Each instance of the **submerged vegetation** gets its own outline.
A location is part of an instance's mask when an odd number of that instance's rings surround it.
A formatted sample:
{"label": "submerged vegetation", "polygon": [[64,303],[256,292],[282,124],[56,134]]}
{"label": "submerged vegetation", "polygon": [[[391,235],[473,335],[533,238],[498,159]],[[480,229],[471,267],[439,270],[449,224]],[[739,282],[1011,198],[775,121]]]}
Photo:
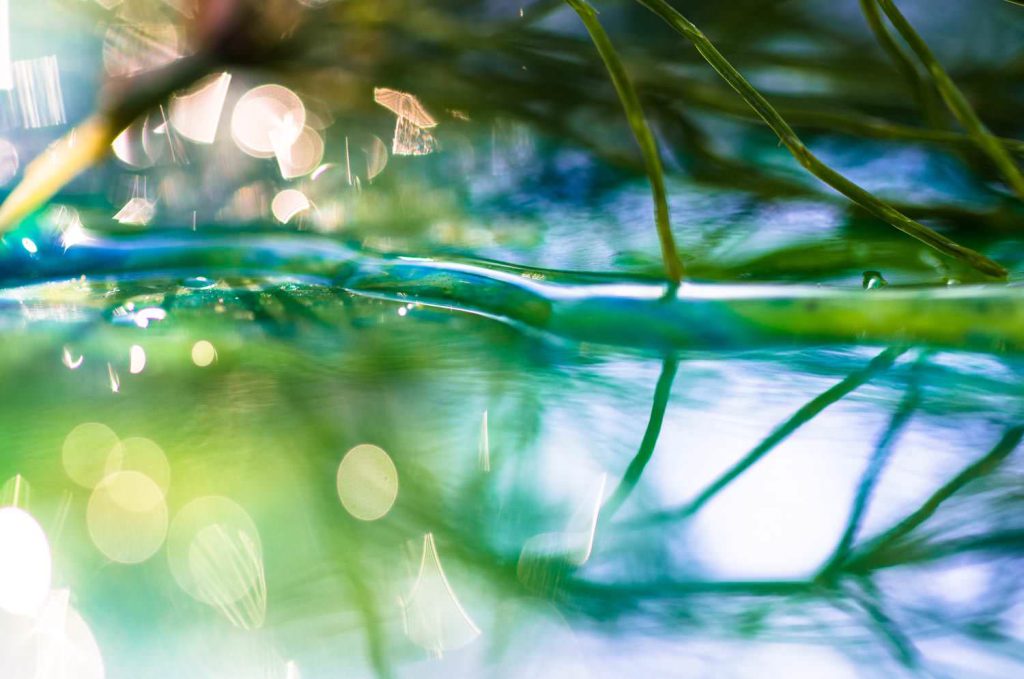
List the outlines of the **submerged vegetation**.
{"label": "submerged vegetation", "polygon": [[[15,536],[29,535],[47,578],[28,624],[21,617],[26,570],[0,570],[0,670],[35,672],[43,620],[88,618],[103,631],[58,635],[95,678],[94,648],[114,677],[166,659],[161,675],[316,677],[369,671],[378,676],[614,676],[679,669],[690,676],[938,677],[1011,676],[1022,668],[1021,506],[1024,321],[1023,252],[1024,8],[998,0],[956,7],[908,0],[781,1],[539,0],[514,6],[488,0],[317,0],[67,3],[103,46],[106,76],[97,106],[27,167],[0,210],[5,247],[0,266],[4,424],[13,453],[0,460],[0,559]],[[53,103],[14,87],[22,111]]]}

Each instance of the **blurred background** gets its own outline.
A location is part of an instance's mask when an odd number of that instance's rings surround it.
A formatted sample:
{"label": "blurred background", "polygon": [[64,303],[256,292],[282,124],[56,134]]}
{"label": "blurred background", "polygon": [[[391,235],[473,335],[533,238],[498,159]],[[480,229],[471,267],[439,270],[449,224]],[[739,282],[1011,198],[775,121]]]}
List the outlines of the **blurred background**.
{"label": "blurred background", "polygon": [[[0,262],[0,676],[20,679],[420,677],[1010,677],[1024,674],[1021,360],[951,313],[934,323],[963,329],[964,344],[799,340],[806,318],[793,315],[793,343],[727,345],[714,334],[682,351],[578,341],[528,326],[496,283],[505,277],[551,282],[564,297],[590,294],[585,283],[654,282],[663,270],[644,166],[612,84],[578,16],[562,2],[305,0],[258,3],[231,41],[215,30],[220,9],[249,4],[195,0],[0,0],[0,184],[10,192],[33,160],[123,90],[200,54],[210,55],[190,83],[119,130],[108,154],[2,239]],[[672,222],[689,277],[715,285],[757,281],[783,293],[794,283],[872,296],[879,288],[945,291],[980,275],[888,227],[807,174],[688,43],[635,2],[596,2],[600,17],[636,86],[664,159]],[[685,1],[673,2],[772,103],[823,161],[927,225],[1009,267],[1012,293],[1023,272],[1020,200],[947,111],[920,67],[908,69],[870,24],[872,0]],[[1019,160],[1024,96],[1024,8],[1002,0],[940,3],[900,0],[901,9],[993,132]],[[392,265],[427,257],[441,273],[423,282]],[[444,301],[461,289],[479,290],[476,306]],[[715,333],[734,321],[711,308]],[[494,275],[460,279],[470,265]],[[378,276],[361,289],[352,271]]]}

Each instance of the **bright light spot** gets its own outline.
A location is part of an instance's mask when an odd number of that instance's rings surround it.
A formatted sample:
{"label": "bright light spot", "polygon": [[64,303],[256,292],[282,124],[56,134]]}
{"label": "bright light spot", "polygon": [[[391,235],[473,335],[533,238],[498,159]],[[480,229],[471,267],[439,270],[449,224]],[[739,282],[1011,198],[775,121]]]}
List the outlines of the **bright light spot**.
{"label": "bright light spot", "polygon": [[10,142],[5,139],[0,139],[0,186],[7,185],[15,176],[19,168],[19,158],[16,147]]}
{"label": "bright light spot", "polygon": [[480,635],[479,629],[463,608],[446,577],[440,561],[433,535],[429,533],[424,536],[421,561],[417,577],[408,596],[402,600],[405,627],[405,631],[410,640],[438,657],[442,656],[445,651],[451,651],[466,646]]}
{"label": "bright light spot", "polygon": [[297,140],[305,125],[306,113],[303,103],[295,93],[283,86],[271,84],[254,88],[245,93],[238,101],[233,112],[231,123],[232,137],[243,152],[258,158],[274,157],[276,148],[289,147]]}
{"label": "bright light spot", "polygon": [[367,179],[372,180],[384,170],[387,164],[388,158],[388,154],[386,146],[382,140],[375,135],[371,135],[369,147],[363,149],[366,156],[367,174]]}
{"label": "bright light spot", "polygon": [[69,589],[52,590],[35,617],[21,617],[9,621],[0,637],[0,667],[4,672],[3,677],[13,679],[103,679],[105,672],[102,658],[94,637],[88,625],[70,604]]}
{"label": "bright light spot", "polygon": [[408,311],[407,307],[401,306],[397,311],[398,315],[403,317],[407,315]]}
{"label": "bright light spot", "polygon": [[171,474],[170,465],[164,452],[159,445],[149,439],[141,437],[129,437],[120,442],[111,452],[107,460],[105,473],[108,475],[120,471],[135,471],[141,473],[150,478],[165,494],[169,487]]}
{"label": "bright light spot", "polygon": [[592,552],[597,523],[607,481],[607,475],[603,474],[588,495],[582,499],[568,522],[565,531],[543,533],[532,537],[526,541],[521,551],[517,569],[518,576],[524,582],[529,583],[539,576],[543,578],[544,572],[538,573],[535,569],[546,571],[548,562],[553,559],[561,560],[580,567],[587,562]]}
{"label": "bright light spot", "polygon": [[51,583],[52,562],[49,544],[43,531],[33,517],[23,510],[15,507],[5,507],[0,510],[0,609],[16,615],[30,615],[36,613],[47,598]]}
{"label": "bright light spot", "polygon": [[66,120],[57,56],[50,55],[36,59],[13,62],[13,72],[15,88],[23,127],[31,129],[65,124]]}
{"label": "bright light spot", "polygon": [[92,237],[87,232],[76,210],[67,221],[67,222],[61,225],[61,244],[66,250],[76,245],[88,243],[92,241]]}
{"label": "bright light spot", "polygon": [[199,367],[206,367],[212,364],[217,359],[217,353],[213,344],[205,340],[200,340],[193,345],[191,352],[191,357],[194,364]]}
{"label": "bright light spot", "polygon": [[316,181],[324,172],[331,168],[335,166],[333,163],[327,163],[321,165],[314,170],[310,177],[311,181]]}
{"label": "bright light spot", "polygon": [[338,495],[345,509],[355,518],[366,521],[379,519],[388,513],[396,500],[398,492],[398,475],[396,467],[388,454],[381,448],[368,444],[360,444],[349,450],[343,458],[338,468],[336,482]]}
{"label": "bright light spot", "polygon": [[944,600],[953,606],[967,606],[974,602],[981,601],[989,589],[994,578],[991,564],[982,562],[972,562],[970,563],[952,564],[948,565],[943,562],[943,567],[928,573],[924,583],[934,596]]}
{"label": "bright light spot", "polygon": [[693,519],[694,554],[709,567],[714,576],[730,579],[797,578],[812,574],[829,555],[843,529],[854,487],[847,475],[821,455],[816,444],[797,438],[785,444],[745,472],[708,503]]}
{"label": "bright light spot", "polygon": [[0,489],[0,505],[5,506],[21,507],[23,508],[27,506],[30,492],[30,488],[28,483],[21,474],[17,474],[7,480]]}
{"label": "bright light spot", "polygon": [[430,128],[436,126],[437,122],[426,110],[414,95],[388,88],[374,88],[374,98],[375,102],[393,112],[400,118],[405,118],[417,127],[424,128]]}
{"label": "bright light spot", "polygon": [[142,562],[153,556],[163,543],[167,533],[168,521],[168,511],[163,493],[154,481],[142,473],[134,471],[122,471],[110,475],[97,485],[90,498],[86,515],[88,531],[95,546],[109,559],[116,562],[129,564]]}
{"label": "bright light spot", "polygon": [[395,113],[397,117],[392,148],[393,155],[426,155],[437,149],[437,143],[428,129],[436,126],[437,122],[426,110],[414,95],[387,88],[374,88],[374,101]]}
{"label": "bright light spot", "polygon": [[295,189],[286,189],[276,194],[272,202],[271,209],[274,216],[280,223],[287,223],[299,213],[309,209],[311,204],[307,197],[302,192]]}
{"label": "bright light spot", "polygon": [[100,482],[107,472],[108,459],[120,442],[116,434],[108,427],[100,423],[90,422],[77,425],[65,438],[62,450],[62,463],[67,474],[76,483],[87,488],[93,488]]}
{"label": "bright light spot", "polygon": [[62,350],[62,363],[69,369],[74,370],[81,366],[84,361],[84,355],[74,358],[69,347],[65,345]]}
{"label": "bright light spot", "polygon": [[38,247],[32,239],[26,237],[21,239],[21,243],[24,249],[31,254],[36,254],[38,251]]}
{"label": "bright light spot", "polygon": [[113,217],[116,221],[122,224],[142,226],[147,224],[154,218],[156,211],[156,206],[155,202],[143,197],[136,196],[130,199]]}
{"label": "bright light spot", "polygon": [[779,644],[753,645],[742,651],[735,676],[744,678],[757,679],[764,677],[784,677],[788,679],[818,679],[825,677],[832,679],[855,679],[860,676],[850,659],[839,652],[826,646],[799,644]]}
{"label": "bright light spot", "polygon": [[170,122],[181,135],[197,143],[210,144],[214,142],[232,76],[226,72],[211,77],[192,89],[188,93],[172,97],[169,114]]}
{"label": "bright light spot", "polygon": [[318,132],[308,126],[303,128],[297,139],[290,143],[277,143],[280,136],[276,133],[272,134],[272,139],[275,143],[275,153],[281,174],[284,179],[291,179],[303,176],[312,172],[320,165],[324,155],[324,143]]}
{"label": "bright light spot", "polygon": [[10,12],[8,0],[0,0],[0,90],[10,91],[14,87],[10,48]]}
{"label": "bright light spot", "polygon": [[392,147],[393,155],[411,156],[426,155],[436,150],[438,145],[432,134],[428,130],[417,125],[408,119],[400,116],[396,122]]}
{"label": "bright light spot", "polygon": [[488,411],[484,410],[482,417],[479,439],[478,450],[478,462],[482,471],[487,472],[491,471],[491,466],[489,436]]}
{"label": "bright light spot", "polygon": [[232,623],[245,630],[260,627],[266,617],[266,586],[260,538],[255,525],[243,508],[225,497],[209,496],[192,501],[178,512],[172,521],[167,540],[167,555],[171,572],[179,586],[192,597],[216,608]]}
{"label": "bright light spot", "polygon": [[143,71],[150,70],[169,63],[181,56],[178,31],[174,24],[167,22],[149,22],[118,23],[111,25],[104,36],[103,53],[104,65],[108,74],[112,76],[127,76]]}
{"label": "bright light spot", "polygon": [[153,161],[146,152],[145,145],[146,121],[136,121],[124,129],[114,140],[111,144],[114,155],[125,164],[138,169],[147,168],[153,165]]}
{"label": "bright light spot", "polygon": [[146,355],[143,347],[136,345],[132,345],[129,351],[130,365],[129,370],[131,374],[139,374],[144,370],[146,363]]}
{"label": "bright light spot", "polygon": [[113,393],[119,393],[120,389],[120,380],[119,376],[111,363],[107,362],[109,382],[110,388]]}
{"label": "bright light spot", "polygon": [[132,318],[136,326],[143,329],[147,328],[152,321],[160,321],[165,319],[167,314],[163,308],[157,307],[146,307],[133,313]]}

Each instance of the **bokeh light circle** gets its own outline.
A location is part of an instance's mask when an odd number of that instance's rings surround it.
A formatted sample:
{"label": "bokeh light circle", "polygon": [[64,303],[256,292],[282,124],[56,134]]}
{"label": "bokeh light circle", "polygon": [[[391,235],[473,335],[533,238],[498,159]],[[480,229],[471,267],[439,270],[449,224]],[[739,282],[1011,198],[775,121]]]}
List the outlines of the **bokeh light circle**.
{"label": "bokeh light circle", "polygon": [[108,470],[108,461],[112,452],[120,443],[118,436],[108,426],[95,422],[88,422],[76,426],[65,438],[62,449],[62,462],[67,475],[76,483],[87,488],[93,488],[103,479]]}
{"label": "bokeh light circle", "polygon": [[398,492],[398,472],[390,456],[380,447],[370,444],[362,444],[356,446],[347,452],[338,467],[336,480],[338,496],[342,504],[351,515],[360,520],[369,521],[381,518],[388,513],[396,500]]}
{"label": "bokeh light circle", "polygon": [[16,615],[33,615],[45,602],[51,586],[52,560],[49,544],[45,534],[34,518],[22,509],[15,507],[0,508],[0,609]]}
{"label": "bokeh light circle", "polygon": [[167,556],[171,572],[175,580],[184,591],[199,601],[219,607],[228,606],[242,598],[258,596],[263,575],[262,550],[259,534],[254,522],[245,510],[232,500],[219,496],[207,496],[191,501],[173,517],[167,540]]}
{"label": "bokeh light circle", "polygon": [[270,84],[254,88],[245,93],[236,103],[231,120],[232,137],[240,149],[248,155],[259,158],[271,158],[280,149],[289,149],[303,131],[306,118],[305,106],[294,92],[280,85]]}
{"label": "bokeh light circle", "polygon": [[94,490],[89,501],[86,514],[88,532],[95,546],[110,560],[126,564],[141,563],[154,555],[164,542],[168,527],[168,511],[163,492],[159,486],[146,475],[136,471],[120,471],[107,476]]}

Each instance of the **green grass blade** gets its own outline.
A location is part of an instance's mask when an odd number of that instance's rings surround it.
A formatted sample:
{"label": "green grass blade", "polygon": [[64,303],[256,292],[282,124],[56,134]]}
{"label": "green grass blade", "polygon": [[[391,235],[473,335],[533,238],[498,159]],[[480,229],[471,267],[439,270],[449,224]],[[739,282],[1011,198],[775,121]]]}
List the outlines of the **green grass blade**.
{"label": "green grass blade", "polygon": [[787,122],[759,91],[749,83],[698,28],[664,0],[635,0],[664,20],[671,27],[690,41],[706,61],[744,100],[773,131],[801,165],[808,171],[873,215],[923,243],[992,277],[1006,278],[1007,270],[984,255],[959,244],[912,219],[826,165],[809,150]]}
{"label": "green grass blade", "polygon": [[679,283],[683,275],[683,269],[671,229],[662,164],[657,144],[646,120],[638,95],[618,54],[599,21],[595,10],[584,0],[566,0],[567,4],[579,15],[608,71],[616,91],[625,111],[628,122],[640,148],[651,186],[655,210],[656,225],[667,277],[674,283]]}
{"label": "green grass blade", "polygon": [[1005,147],[988,129],[979,117],[967,99],[938,61],[926,43],[898,9],[892,0],[875,0],[882,9],[894,27],[927,70],[950,111],[983,152],[989,157],[1000,171],[1012,189],[1019,197],[1024,198],[1024,177]]}

